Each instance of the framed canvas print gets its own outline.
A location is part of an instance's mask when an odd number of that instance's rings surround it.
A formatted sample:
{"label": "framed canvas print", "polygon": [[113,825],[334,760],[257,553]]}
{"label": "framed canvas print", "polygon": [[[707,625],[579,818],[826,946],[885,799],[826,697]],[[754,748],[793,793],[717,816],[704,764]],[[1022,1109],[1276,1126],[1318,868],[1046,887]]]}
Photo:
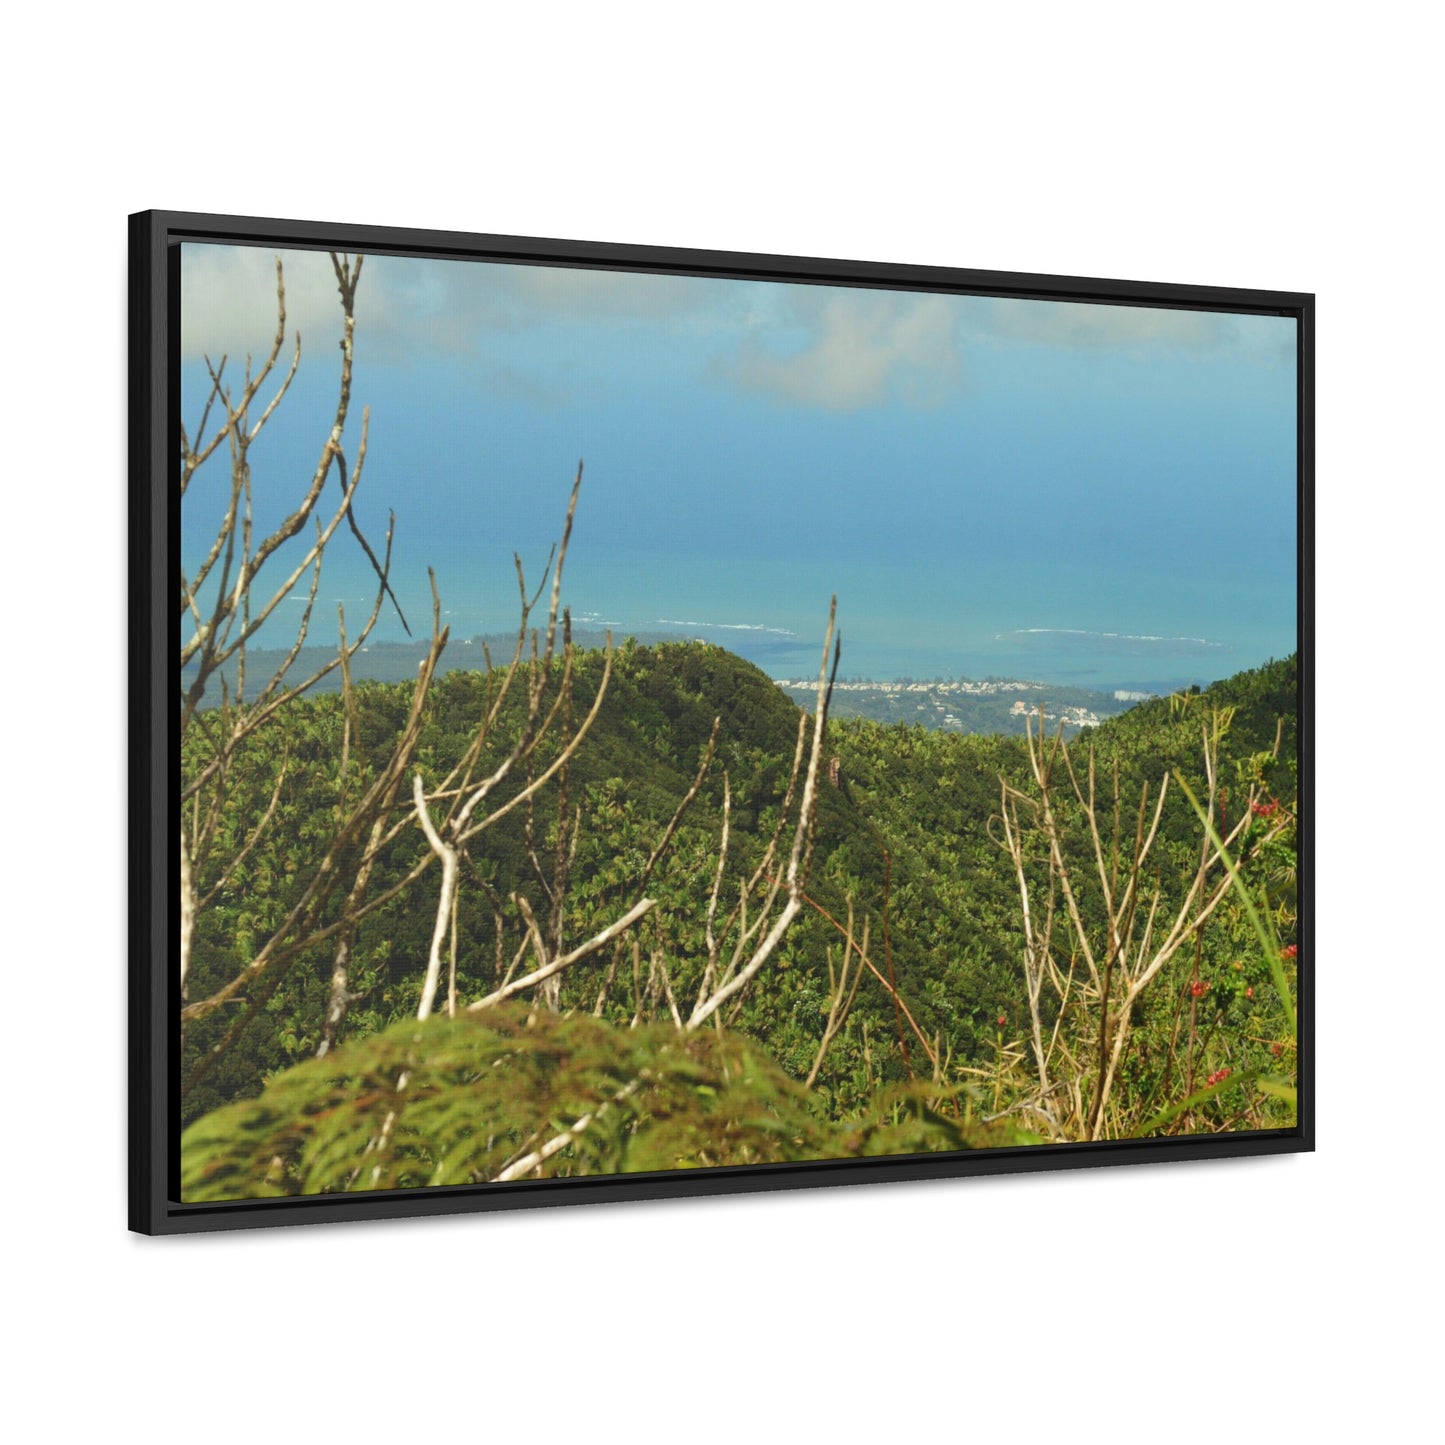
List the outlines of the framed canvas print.
{"label": "framed canvas print", "polygon": [[147,211],[131,219],[131,1227],[164,1232],[1304,1150],[1313,1148],[1310,887],[1312,296],[1299,294]]}

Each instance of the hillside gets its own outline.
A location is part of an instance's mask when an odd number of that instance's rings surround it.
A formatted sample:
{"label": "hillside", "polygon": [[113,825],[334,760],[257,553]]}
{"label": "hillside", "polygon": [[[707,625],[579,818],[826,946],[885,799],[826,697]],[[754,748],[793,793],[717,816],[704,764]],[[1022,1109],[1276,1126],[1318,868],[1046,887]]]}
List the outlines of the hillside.
{"label": "hillside", "polygon": [[[955,732],[1024,734],[1026,711],[1035,716],[1041,706],[1050,718],[1064,718],[1068,737],[1135,704],[1108,691],[1011,679],[950,679],[916,680],[909,678],[894,681],[840,680],[835,690],[832,713],[835,718],[861,717],[874,721],[916,723]],[[425,642],[373,642],[357,651],[351,662],[352,678],[358,682],[410,683],[427,651]],[[498,666],[511,657],[516,634],[490,633],[453,641],[439,662],[438,674],[482,670],[487,653]],[[612,637],[610,645],[655,648],[708,643],[670,631],[645,631]],[[301,648],[292,666],[292,677],[310,676],[335,660],[335,646],[309,645]],[[288,658],[285,650],[251,648],[247,666],[252,679],[269,676]],[[601,652],[610,644],[608,632],[594,628],[573,628],[572,641],[580,652]],[[816,680],[784,679],[776,684],[793,702],[809,708]],[[311,689],[316,696],[341,691],[341,671],[333,668]],[[233,668],[222,668],[218,677],[234,689]]]}
{"label": "hillside", "polygon": [[[623,646],[596,718],[574,757],[527,806],[514,808],[470,848],[454,920],[457,997],[480,998],[524,964],[532,915],[560,953],[619,916],[644,886],[657,905],[625,940],[557,978],[550,1006],[623,1025],[685,1014],[707,984],[710,932],[720,932],[741,897],[748,900],[728,947],[784,865],[791,825],[782,814],[801,711],[763,672],[723,649],[699,642]],[[829,726],[807,898],[762,976],[716,1020],[752,1039],[795,1083],[817,1073],[810,1098],[839,1125],[866,1115],[881,1091],[931,1077],[971,1091],[992,1070],[985,1096],[999,1102],[1019,1083],[1018,1030],[1027,1013],[1017,872],[998,840],[1002,785],[1030,786],[1025,739],[838,718]],[[359,683],[350,727],[341,696],[318,694],[290,707],[282,729],[246,754],[227,805],[258,817],[274,793],[273,821],[205,914],[196,934],[190,998],[221,987],[294,908],[309,853],[333,824],[342,755],[357,788],[403,725],[414,684]],[[1193,697],[1147,701],[1089,731],[1072,746],[1086,774],[1089,750],[1110,796],[1100,816],[1122,818],[1121,839],[1172,767],[1204,795],[1201,728],[1222,726],[1219,771],[1242,798],[1267,775],[1270,793],[1292,810],[1296,671],[1293,658],[1229,680]],[[186,1121],[259,1091],[317,1051],[334,949],[321,944],[245,1000],[244,1013],[216,1011],[185,1030]],[[433,925],[437,880],[434,867],[355,929],[343,1047],[359,1048],[415,1013]],[[501,679],[462,669],[435,679],[415,761],[431,788],[462,759]],[[1172,784],[1150,868],[1166,912],[1185,896],[1197,855],[1198,826],[1182,790]],[[1202,932],[1192,970],[1224,970],[1242,1023],[1266,977],[1264,960],[1233,966],[1247,935],[1237,907]],[[595,701],[605,665],[601,653],[576,655],[569,698],[558,694],[563,669],[554,661],[547,684],[557,729],[528,765],[539,776]],[[427,844],[399,801],[393,839],[380,853],[370,887],[383,895],[428,861]],[[1055,796],[1065,852],[1077,869],[1084,914],[1102,927],[1101,903],[1088,899],[1089,837],[1076,799],[1062,791]],[[835,1031],[832,979],[843,963],[850,906],[859,945],[867,928],[869,966]],[[523,722],[519,688],[502,709],[475,771],[480,775]],[[648,863],[697,775],[717,718],[716,754],[655,867]],[[1172,993],[1154,1014],[1136,1004],[1137,1028],[1173,1029],[1172,1070],[1181,1016]],[[1069,1005],[1067,997],[1041,1003],[1047,1026]],[[773,864],[762,866],[775,828],[785,841]],[[1286,717],[1278,762],[1261,762]],[[1221,1039],[1227,1015],[1214,1011],[1210,1037]],[[1190,1080],[1199,1020],[1191,1008]],[[1168,1072],[1148,1087],[1177,1094]]]}
{"label": "hillside", "polygon": [[[370,642],[357,650],[351,662],[352,677],[357,682],[407,683],[413,680],[428,647],[424,640]],[[491,632],[453,640],[438,664],[438,673],[483,670],[488,651],[494,664],[501,665],[510,658],[516,646],[516,633]],[[304,645],[298,652],[289,675],[298,679],[318,672],[336,659],[335,644]],[[248,649],[247,664],[251,678],[268,677],[288,659],[289,649],[254,646]],[[601,651],[610,644],[607,631],[580,627],[573,629],[573,643],[581,651]],[[340,671],[334,668],[311,689],[317,695],[340,692],[342,685]],[[636,633],[632,642],[650,645],[678,641],[675,633],[656,631]],[[220,690],[219,679],[224,679],[228,688],[235,689],[234,667],[219,668],[216,692]],[[182,670],[183,684],[194,674],[193,667]],[[616,637],[613,644],[621,645],[623,638]]]}

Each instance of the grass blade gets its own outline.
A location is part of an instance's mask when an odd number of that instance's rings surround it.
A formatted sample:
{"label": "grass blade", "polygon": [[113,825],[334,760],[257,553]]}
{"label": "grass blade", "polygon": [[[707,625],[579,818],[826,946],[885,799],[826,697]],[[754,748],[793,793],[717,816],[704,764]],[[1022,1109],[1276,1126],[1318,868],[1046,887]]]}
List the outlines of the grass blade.
{"label": "grass blade", "polygon": [[1249,890],[1244,883],[1233,860],[1208,815],[1179,771],[1174,769],[1173,777],[1184,792],[1220,857],[1236,887],[1250,923],[1261,945],[1291,1032],[1297,1035],[1297,1020],[1294,1002],[1290,994],[1284,972],[1280,946],[1271,921],[1268,925],[1258,911]]}

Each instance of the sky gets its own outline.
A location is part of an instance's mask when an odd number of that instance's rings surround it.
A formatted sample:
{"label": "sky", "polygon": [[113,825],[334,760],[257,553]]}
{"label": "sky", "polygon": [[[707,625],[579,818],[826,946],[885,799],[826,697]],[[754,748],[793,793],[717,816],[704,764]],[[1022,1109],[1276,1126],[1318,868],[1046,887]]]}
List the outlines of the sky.
{"label": "sky", "polygon": [[[815,673],[831,595],[837,594],[845,677],[1011,676],[1097,687],[1166,687],[1223,676],[1295,650],[1295,321],[1286,318],[369,255],[357,290],[355,368],[345,449],[354,460],[365,406],[369,444],[355,511],[374,543],[396,513],[392,584],[416,633],[427,623],[431,566],[456,640],[516,627],[515,551],[538,582],[581,460],[586,468],[563,589],[577,625],[704,636],[747,655],[778,679]],[[288,334],[302,337],[298,376],[250,453],[258,525],[278,519],[305,487],[332,422],[340,367],[341,307],[328,256],[283,252]],[[182,413],[193,426],[208,389],[204,358],[228,357],[226,376],[266,353],[276,328],[276,252],[188,243],[182,249]],[[209,549],[228,489],[220,455],[193,482],[182,511],[182,562],[189,567]],[[369,565],[344,532],[328,550],[320,594],[329,623],[339,600],[358,621],[370,603]],[[372,640],[404,636],[389,612]]]}

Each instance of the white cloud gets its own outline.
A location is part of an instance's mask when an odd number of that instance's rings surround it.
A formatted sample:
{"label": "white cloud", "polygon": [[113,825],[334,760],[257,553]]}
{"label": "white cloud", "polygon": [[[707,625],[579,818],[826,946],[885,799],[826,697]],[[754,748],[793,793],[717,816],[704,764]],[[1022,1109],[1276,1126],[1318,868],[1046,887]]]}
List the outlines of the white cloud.
{"label": "white cloud", "polygon": [[[181,283],[181,343],[183,355],[190,360],[208,354],[215,363],[228,354],[234,367],[242,363],[248,351],[258,362],[267,353],[275,337],[277,322],[276,253],[264,248],[183,244]],[[342,312],[330,258],[323,252],[286,252],[284,258],[287,349],[299,330],[309,350],[324,337],[339,341]]]}
{"label": "white cloud", "polygon": [[839,412],[852,411],[896,399],[917,407],[935,404],[960,383],[962,372],[956,337],[958,307],[950,298],[902,293],[789,287],[782,296],[784,336],[803,337],[801,349],[781,353],[763,337],[769,331],[761,321],[723,370],[734,382],[750,390],[770,391],[787,400]]}
{"label": "white cloud", "polygon": [[[654,327],[712,337],[715,377],[796,404],[843,413],[893,401],[921,408],[938,404],[960,386],[969,349],[996,344],[1130,351],[1142,355],[1235,353],[1268,363],[1293,355],[1292,320],[1144,307],[952,296],[523,265],[368,256],[356,299],[359,340],[365,358],[401,363],[425,354],[483,358],[490,369],[506,363],[501,349],[484,345],[488,335],[521,333],[545,324]],[[257,359],[267,352],[276,330],[275,253],[266,248],[189,244],[183,248],[181,342],[187,359],[228,353],[237,371],[247,350]],[[341,333],[341,311],[331,261],[325,252],[283,251],[289,348],[298,329],[310,357],[329,353]]]}
{"label": "white cloud", "polygon": [[1293,356],[1294,322],[1286,318],[1127,305],[1113,305],[1004,298],[970,298],[966,302],[969,332],[977,338],[1058,347],[1162,353],[1194,353],[1247,352],[1266,358],[1281,353]]}
{"label": "white cloud", "polygon": [[583,320],[608,317],[660,321],[676,321],[725,310],[730,283],[709,278],[618,272],[600,272],[567,267],[514,266],[489,270],[501,270],[519,323],[542,315],[551,320]]}
{"label": "white cloud", "polygon": [[1009,299],[991,299],[977,305],[982,329],[994,337],[1067,347],[1108,348],[1163,344],[1170,347],[1194,348],[1218,340],[1221,320],[1216,314],[1142,307]]}
{"label": "white cloud", "polygon": [[[736,285],[706,278],[374,255],[366,258],[357,295],[357,321],[361,343],[377,358],[397,363],[422,353],[473,354],[487,331],[522,331],[540,324],[630,321],[674,325],[724,325],[739,302]],[[268,248],[189,244],[182,249],[182,349],[185,357],[263,355],[274,338],[276,323],[276,253]],[[285,282],[288,342],[299,329],[309,352],[318,340],[340,338],[341,314],[337,286],[327,252],[281,251]]]}

